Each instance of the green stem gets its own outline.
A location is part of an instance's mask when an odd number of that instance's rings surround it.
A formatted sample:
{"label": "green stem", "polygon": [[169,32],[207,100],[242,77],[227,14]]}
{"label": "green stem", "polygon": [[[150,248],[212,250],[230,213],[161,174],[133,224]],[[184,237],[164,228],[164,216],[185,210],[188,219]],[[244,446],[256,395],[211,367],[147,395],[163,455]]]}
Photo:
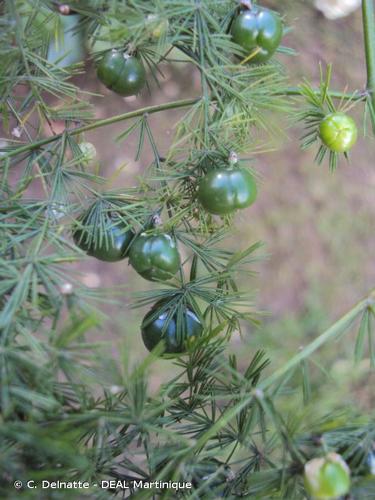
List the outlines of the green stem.
{"label": "green stem", "polygon": [[[127,120],[147,114],[151,114],[163,111],[191,106],[199,102],[200,98],[194,98],[192,99],[180,100],[139,109],[131,112],[125,113],[101,120],[99,120],[89,124],[69,130],[69,134],[73,136],[101,127],[115,123]],[[33,143],[25,145],[10,152],[3,156],[1,160],[6,160],[6,159],[40,147],[55,141],[61,138],[64,132],[63,133],[54,135]]]}
{"label": "green stem", "polygon": [[[200,101],[201,97],[188,99],[161,104],[138,109],[134,111],[117,115],[101,120],[96,121],[86,125],[69,130],[68,133],[72,136],[76,135],[119,122],[124,121],[147,114],[152,114],[163,111],[182,108],[192,106]],[[34,150],[60,139],[65,132],[42,139],[35,142],[24,145],[5,154],[0,160],[4,160],[32,150]],[[340,92],[332,91],[328,94],[333,98],[349,100],[363,100],[368,94],[362,94],[354,95]],[[297,87],[290,87],[278,93],[277,95],[292,96],[301,96],[301,90]],[[319,89],[314,91],[318,93]]]}
{"label": "green stem", "polygon": [[[367,92],[355,93],[353,94],[336,91],[329,91],[328,94],[331,98],[336,99],[347,100],[358,101],[365,100],[368,94]],[[293,97],[294,96],[300,97],[302,95],[300,87],[289,87],[277,93],[276,95]],[[320,94],[320,89],[313,89],[314,93]]]}
{"label": "green stem", "polygon": [[[358,316],[368,308],[375,305],[375,289],[366,298],[362,300],[332,326],[318,337],[314,341],[304,348],[295,356],[270,376],[262,381],[255,390],[259,393],[256,397],[262,397],[263,391],[271,386],[288,372],[298,366],[302,361],[310,356],[318,349],[327,342],[336,338],[343,334]],[[192,450],[196,451],[203,447],[208,440],[226,426],[232,419],[238,415],[241,410],[248,406],[255,396],[252,392],[239,403],[227,409],[208,431],[205,432],[197,441]]]}
{"label": "green stem", "polygon": [[362,3],[363,28],[364,32],[365,54],[367,71],[367,89],[370,94],[373,107],[375,110],[375,23],[374,4],[373,0],[363,0]]}
{"label": "green stem", "polygon": [[292,358],[284,365],[277,370],[270,376],[262,381],[258,386],[259,390],[264,390],[268,388],[280,378],[300,364],[304,360],[309,357],[326,342],[335,338],[345,331],[355,319],[369,307],[375,304],[375,290],[370,293],[370,295],[362,300],[333,325]]}

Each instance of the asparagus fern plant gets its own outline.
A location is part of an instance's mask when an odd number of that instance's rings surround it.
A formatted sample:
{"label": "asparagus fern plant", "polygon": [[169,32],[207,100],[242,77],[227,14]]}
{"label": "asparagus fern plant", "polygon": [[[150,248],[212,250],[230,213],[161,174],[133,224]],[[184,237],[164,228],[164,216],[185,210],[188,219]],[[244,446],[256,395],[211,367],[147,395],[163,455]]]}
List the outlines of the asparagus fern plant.
{"label": "asparagus fern plant", "polygon": [[[358,320],[359,331],[354,351],[360,361],[368,343],[371,361],[375,364],[373,325],[375,297],[373,292],[281,367],[272,367],[262,348],[251,357],[245,370],[239,368],[236,357],[225,354],[228,341],[247,322],[260,323],[248,285],[241,289],[239,275],[253,276],[252,264],[258,257],[260,242],[235,251],[227,249],[235,213],[218,216],[203,209],[199,194],[201,180],[214,172],[245,171],[256,180],[256,164],[250,154],[267,149],[279,131],[274,116],[301,118],[308,130],[303,146],[313,146],[320,141],[319,124],[326,114],[361,106],[374,127],[375,69],[374,11],[371,0],[362,1],[368,81],[364,91],[345,93],[330,90],[330,69],[317,90],[307,81],[297,88],[288,87],[288,74],[278,60],[278,53],[294,54],[281,44],[270,61],[255,64],[260,48],[250,53],[233,40],[232,23],[236,15],[256,15],[257,3],[228,0],[87,1],[62,3],[48,0],[4,0],[0,11],[0,101],[4,139],[1,144],[0,225],[0,411],[0,486],[3,498],[13,498],[18,491],[26,498],[66,498],[64,486],[42,490],[42,483],[82,481],[68,492],[72,497],[109,498],[113,496],[141,498],[309,498],[303,479],[304,464],[332,450],[349,463],[352,477],[350,499],[374,498],[375,487],[373,459],[375,436],[373,415],[330,414],[311,429],[304,426],[303,412],[310,396],[309,359],[316,350],[346,333]],[[89,332],[101,328],[100,306],[105,302],[103,290],[84,287],[72,264],[115,243],[111,230],[121,227],[120,235],[167,234],[178,248],[183,249],[177,274],[132,299],[134,307],[162,304],[165,322],[173,323],[179,337],[184,337],[184,319],[188,308],[201,326],[202,334],[184,345],[185,353],[173,357],[177,375],[155,393],[148,391],[149,368],[166,346],[161,341],[139,366],[130,367],[124,352],[115,359],[98,343],[89,343]],[[73,76],[86,70],[80,65],[66,67],[48,58],[50,44],[61,37],[63,15],[80,16],[73,30],[85,32],[94,66],[111,50],[134,58],[147,69],[147,86],[164,85],[160,64],[189,64],[200,74],[201,92],[193,98],[155,105],[97,120],[87,89],[76,87]],[[88,167],[92,146],[82,147],[85,132],[121,122],[124,131],[114,140],[126,144],[130,135],[137,137],[136,159],[142,159],[145,147],[151,147],[154,161],[144,171],[138,185],[109,189],[106,180]],[[183,110],[167,152],[160,150],[149,116],[177,109]],[[288,392],[302,387],[301,410],[294,415],[284,415],[279,404]],[[330,147],[318,144],[317,162],[322,162]],[[330,150],[330,168],[337,167],[338,154]],[[62,132],[54,131],[56,121],[65,123]],[[158,309],[153,319],[162,318]]]}

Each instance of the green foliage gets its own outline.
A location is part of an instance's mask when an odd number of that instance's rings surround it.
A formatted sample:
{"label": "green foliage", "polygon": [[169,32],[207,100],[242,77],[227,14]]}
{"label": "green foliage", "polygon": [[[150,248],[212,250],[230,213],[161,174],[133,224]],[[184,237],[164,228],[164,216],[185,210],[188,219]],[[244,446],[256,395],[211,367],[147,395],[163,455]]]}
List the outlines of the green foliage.
{"label": "green foliage", "polygon": [[[322,66],[320,66],[320,85],[318,91],[313,88],[308,81],[301,85],[301,93],[306,99],[308,107],[298,112],[298,120],[305,124],[306,133],[302,138],[302,148],[307,149],[319,141],[320,145],[315,160],[320,165],[328,154],[329,156],[329,167],[332,172],[337,168],[338,160],[338,153],[330,149],[322,142],[320,142],[319,127],[323,119],[329,114],[339,111],[344,113],[350,110],[358,100],[364,99],[357,91],[350,96],[343,97],[337,107],[330,95],[330,83],[332,75],[332,65],[328,66],[326,76],[323,72]],[[348,153],[344,151],[344,157],[348,160]]]}
{"label": "green foliage", "polygon": [[[260,316],[253,305],[254,292],[240,287],[239,276],[253,277],[252,265],[259,257],[260,242],[235,251],[225,248],[234,216],[216,218],[202,210],[195,193],[201,177],[214,169],[226,167],[233,152],[242,155],[268,148],[280,130],[275,113],[291,117],[296,113],[285,71],[277,59],[259,67],[238,62],[243,50],[233,43],[228,29],[238,6],[230,0],[105,1],[97,0],[72,3],[71,8],[81,16],[76,30],[84,30],[95,65],[110,48],[135,51],[149,70],[148,87],[163,83],[159,65],[189,63],[200,75],[201,93],[189,100],[166,103],[96,121],[88,93],[73,84],[71,77],[85,70],[81,64],[65,68],[48,60],[49,44],[61,36],[61,17],[53,1],[6,0],[0,9],[0,106],[6,138],[0,150],[0,410],[0,491],[4,498],[14,495],[13,480],[88,480],[92,485],[103,480],[192,481],[196,489],[178,494],[182,498],[248,497],[301,499],[305,494],[302,478],[303,463],[328,449],[340,452],[352,465],[354,499],[373,498],[375,485],[363,467],[375,439],[372,417],[328,417],[312,431],[304,429],[304,414],[314,400],[308,359],[327,342],[346,334],[354,321],[363,315],[354,351],[357,362],[363,357],[368,339],[370,358],[375,365],[373,332],[374,298],[372,294],[282,366],[272,371],[264,351],[255,352],[245,367],[239,367],[236,357],[224,354],[229,339],[246,325],[258,326]],[[133,297],[133,307],[149,306],[160,300],[179,319],[189,306],[204,325],[204,333],[188,350],[187,356],[172,359],[178,374],[154,392],[148,389],[149,370],[159,351],[152,352],[138,367],[131,366],[122,352],[116,361],[102,343],[89,343],[89,332],[100,328],[99,304],[110,300],[104,290],[85,287],[72,264],[85,257],[72,238],[74,227],[89,235],[94,246],[104,244],[112,213],[135,235],[146,229],[152,235],[155,216],[184,252],[177,277]],[[80,146],[85,132],[117,122],[127,122],[116,141],[125,142],[132,133],[138,137],[136,160],[142,160],[145,147],[151,146],[153,160],[136,185],[116,189],[91,166]],[[308,107],[297,112],[308,128],[304,144],[305,148],[317,140],[317,126],[326,111],[335,111],[334,98],[342,96],[341,111],[364,99],[360,94],[336,94],[329,89],[331,71],[316,91],[307,81],[296,94],[306,99]],[[167,154],[162,158],[148,116],[169,109],[185,109]],[[282,411],[282,397],[302,388],[301,412],[286,416]],[[91,486],[89,498],[108,498],[120,492]],[[129,491],[136,498],[150,498],[151,492],[137,489]],[[23,490],[24,498],[40,498],[39,490]],[[64,121],[63,132],[55,133],[53,121]],[[154,494],[171,499],[175,492],[163,490]],[[327,152],[322,145],[316,158],[320,163]],[[336,167],[337,155],[330,153],[330,169]],[[247,169],[252,159],[242,157],[239,164]],[[64,498],[64,493],[48,492],[50,498]],[[366,111],[373,114],[369,98]],[[82,490],[71,494],[81,499]],[[299,384],[292,384],[295,373]]]}

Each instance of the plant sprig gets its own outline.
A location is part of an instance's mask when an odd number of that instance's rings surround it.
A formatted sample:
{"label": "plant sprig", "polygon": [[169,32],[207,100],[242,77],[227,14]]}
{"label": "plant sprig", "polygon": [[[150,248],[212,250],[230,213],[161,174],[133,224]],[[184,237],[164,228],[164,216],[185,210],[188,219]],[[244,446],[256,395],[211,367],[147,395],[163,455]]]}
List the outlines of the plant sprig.
{"label": "plant sprig", "polygon": [[[359,94],[356,90],[349,98],[342,97],[336,106],[331,95],[330,86],[332,75],[332,65],[328,65],[326,69],[326,73],[324,73],[322,65],[320,65],[320,84],[317,92],[307,80],[301,86],[301,95],[307,100],[307,106],[297,113],[297,121],[302,122],[305,126],[305,133],[302,137],[302,149],[307,149],[319,142],[319,148],[314,160],[320,165],[328,155],[329,165],[330,171],[335,171],[337,167],[339,158],[339,154],[331,150],[320,140],[319,128],[322,121],[329,113],[335,113],[339,111],[345,113],[354,107],[358,100]],[[345,159],[349,160],[348,152],[344,152]]]}

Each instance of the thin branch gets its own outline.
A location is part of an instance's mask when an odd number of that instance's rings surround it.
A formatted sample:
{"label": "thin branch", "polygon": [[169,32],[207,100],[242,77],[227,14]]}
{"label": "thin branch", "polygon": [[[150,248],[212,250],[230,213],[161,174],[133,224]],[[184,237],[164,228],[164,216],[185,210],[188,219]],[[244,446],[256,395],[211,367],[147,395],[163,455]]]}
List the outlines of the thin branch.
{"label": "thin branch", "polygon": [[[118,115],[91,123],[71,130],[68,132],[72,136],[76,135],[108,125],[119,122],[124,121],[147,114],[152,114],[163,111],[182,108],[192,106],[201,100],[201,97],[171,102],[138,109],[138,110]],[[59,134],[45,138],[32,144],[28,144],[9,152],[2,157],[2,161],[31,150],[36,149],[55,141],[61,139],[64,132]],[[363,92],[356,95],[334,91],[329,91],[328,95],[333,98],[337,99],[352,100],[365,100],[368,94],[367,92]],[[297,87],[290,87],[274,95],[283,96],[294,96],[299,97],[303,96],[302,91]],[[314,92],[319,93],[319,89],[314,89]]]}
{"label": "thin branch", "polygon": [[[363,0],[362,3],[363,28],[364,32],[364,36],[365,52],[367,72],[367,90],[369,91],[371,98],[372,106],[375,110],[375,21],[374,4],[373,0]],[[375,133],[375,125],[373,122],[373,128]]]}
{"label": "thin branch", "polygon": [[371,0],[363,0],[362,5],[363,21],[364,35],[365,49],[367,72],[367,88],[372,94],[373,103],[375,104],[375,25],[374,2]]}
{"label": "thin branch", "polygon": [[[199,102],[200,98],[196,98],[194,99],[189,99],[171,102],[147,107],[139,109],[138,110],[118,115],[105,119],[94,122],[84,126],[75,128],[70,130],[69,133],[72,136],[76,135],[108,125],[127,120],[147,114],[151,114],[163,111],[191,106]],[[63,132],[62,133],[43,139],[32,144],[27,144],[8,153],[2,157],[3,160],[31,150],[40,148],[40,147],[62,138]]]}
{"label": "thin branch", "polygon": [[[356,318],[368,308],[375,305],[375,289],[366,298],[362,300],[334,324],[280,368],[267,378],[258,384],[256,397],[262,397],[262,391],[268,388],[288,372],[298,366],[302,361],[310,356],[319,348],[327,342],[336,338],[346,331]],[[201,448],[217,433],[226,426],[230,420],[238,415],[241,410],[248,406],[255,396],[253,392],[237,404],[225,411],[212,427],[199,438],[192,450],[192,454]]]}
{"label": "thin branch", "polygon": [[[366,99],[368,95],[367,91],[358,92],[354,94],[336,91],[328,91],[327,94],[330,98],[338,99],[356,101],[361,101]],[[301,89],[298,87],[290,87],[277,93],[276,95],[293,97],[294,96],[299,97],[303,96]],[[313,89],[313,92],[318,95],[321,92],[320,89]]]}
{"label": "thin branch", "polygon": [[277,370],[269,377],[264,380],[259,384],[258,388],[262,390],[266,389],[289,371],[294,368],[305,359],[309,358],[315,351],[328,341],[333,339],[345,331],[353,322],[362,313],[368,308],[375,305],[375,289],[369,295],[369,296],[362,300],[347,313],[323,333],[307,346],[300,351],[297,355],[290,359],[287,363]]}

